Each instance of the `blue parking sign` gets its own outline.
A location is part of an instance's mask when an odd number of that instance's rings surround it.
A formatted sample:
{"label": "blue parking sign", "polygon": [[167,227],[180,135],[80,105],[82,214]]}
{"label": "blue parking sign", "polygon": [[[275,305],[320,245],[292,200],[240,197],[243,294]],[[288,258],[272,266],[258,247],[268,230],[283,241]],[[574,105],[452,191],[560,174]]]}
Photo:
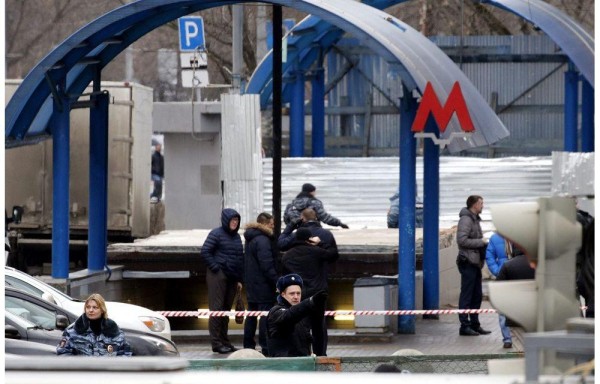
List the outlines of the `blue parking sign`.
{"label": "blue parking sign", "polygon": [[202,17],[194,16],[185,17],[179,18],[179,33],[180,51],[184,52],[187,51],[193,51],[197,49],[204,51],[205,47],[203,21]]}

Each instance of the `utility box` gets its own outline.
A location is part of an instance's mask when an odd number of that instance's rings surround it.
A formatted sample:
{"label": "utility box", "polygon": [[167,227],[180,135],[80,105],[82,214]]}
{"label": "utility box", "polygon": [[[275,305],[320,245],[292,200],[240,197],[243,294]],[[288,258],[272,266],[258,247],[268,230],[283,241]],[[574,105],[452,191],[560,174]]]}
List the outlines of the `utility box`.
{"label": "utility box", "polygon": [[[354,310],[396,310],[398,301],[398,290],[397,279],[392,277],[367,277],[357,279],[354,285],[353,293],[354,299]],[[398,316],[355,316],[355,328],[357,333],[369,333],[376,334],[390,332],[397,333]]]}

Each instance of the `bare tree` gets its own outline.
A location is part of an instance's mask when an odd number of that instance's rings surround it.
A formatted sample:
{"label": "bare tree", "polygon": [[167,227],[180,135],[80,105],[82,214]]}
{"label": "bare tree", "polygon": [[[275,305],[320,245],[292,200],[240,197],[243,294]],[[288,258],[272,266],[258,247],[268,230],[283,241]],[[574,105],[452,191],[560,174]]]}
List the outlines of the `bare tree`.
{"label": "bare tree", "polygon": [[[6,0],[6,78],[22,78],[54,47],[83,26],[111,10],[128,3],[130,0],[97,0],[93,1],[71,0]],[[494,7],[471,0],[413,0],[388,8],[387,12],[397,17],[428,36],[441,35],[484,35],[537,34],[542,32],[536,30],[533,25],[514,15]],[[127,53],[121,53],[103,71],[103,79],[118,81],[125,79],[125,54],[132,54],[134,59],[134,80],[156,89],[155,98],[162,101],[183,100],[190,97],[190,91],[181,87],[180,83],[170,92],[165,91],[170,85],[159,79],[158,70],[159,51],[171,50],[176,54],[178,49],[178,24],[173,21],[151,32],[134,43]],[[231,83],[230,71],[232,66],[232,6],[225,6],[202,11],[197,14],[204,18],[206,43],[209,59],[208,70],[211,83]],[[244,5],[243,78],[249,78],[262,58],[256,56],[256,34],[257,4],[248,3]],[[548,2],[562,10],[593,34],[594,28],[594,0],[548,0]],[[290,8],[284,8],[284,18],[292,18],[299,22],[306,14]],[[272,7],[267,7],[267,19],[271,18]]]}

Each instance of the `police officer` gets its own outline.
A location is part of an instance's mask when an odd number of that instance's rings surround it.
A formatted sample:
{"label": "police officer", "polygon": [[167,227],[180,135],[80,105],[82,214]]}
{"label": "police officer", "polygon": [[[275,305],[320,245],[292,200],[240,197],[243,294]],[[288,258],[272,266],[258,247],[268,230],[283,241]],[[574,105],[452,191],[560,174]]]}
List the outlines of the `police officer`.
{"label": "police officer", "polygon": [[114,321],[108,318],[105,300],[100,294],[95,293],[88,297],[84,305],[84,313],[72,324],[64,330],[61,340],[57,348],[57,355],[109,356],[132,356],[131,348],[126,340],[122,331]]}
{"label": "police officer", "polygon": [[277,282],[277,289],[280,294],[277,298],[278,303],[269,312],[267,319],[268,341],[268,350],[271,357],[311,356],[311,339],[309,330],[305,319],[314,311],[324,311],[324,306],[328,293],[321,291],[307,299],[301,301],[303,282],[301,277],[296,274],[289,274],[279,278]]}

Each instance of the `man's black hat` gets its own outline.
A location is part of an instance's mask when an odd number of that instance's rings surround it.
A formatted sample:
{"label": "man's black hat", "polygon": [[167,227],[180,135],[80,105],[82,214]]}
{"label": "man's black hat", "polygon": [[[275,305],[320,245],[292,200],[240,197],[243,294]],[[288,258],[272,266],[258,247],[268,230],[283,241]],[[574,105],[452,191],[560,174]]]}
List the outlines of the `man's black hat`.
{"label": "man's black hat", "polygon": [[279,278],[276,285],[278,293],[279,292],[280,293],[284,292],[286,288],[292,285],[297,285],[301,287],[302,289],[303,285],[303,282],[301,277],[297,274],[289,274]]}
{"label": "man's black hat", "polygon": [[304,183],[302,187],[302,192],[306,192],[308,193],[316,191],[316,187],[312,184],[308,183]]}

